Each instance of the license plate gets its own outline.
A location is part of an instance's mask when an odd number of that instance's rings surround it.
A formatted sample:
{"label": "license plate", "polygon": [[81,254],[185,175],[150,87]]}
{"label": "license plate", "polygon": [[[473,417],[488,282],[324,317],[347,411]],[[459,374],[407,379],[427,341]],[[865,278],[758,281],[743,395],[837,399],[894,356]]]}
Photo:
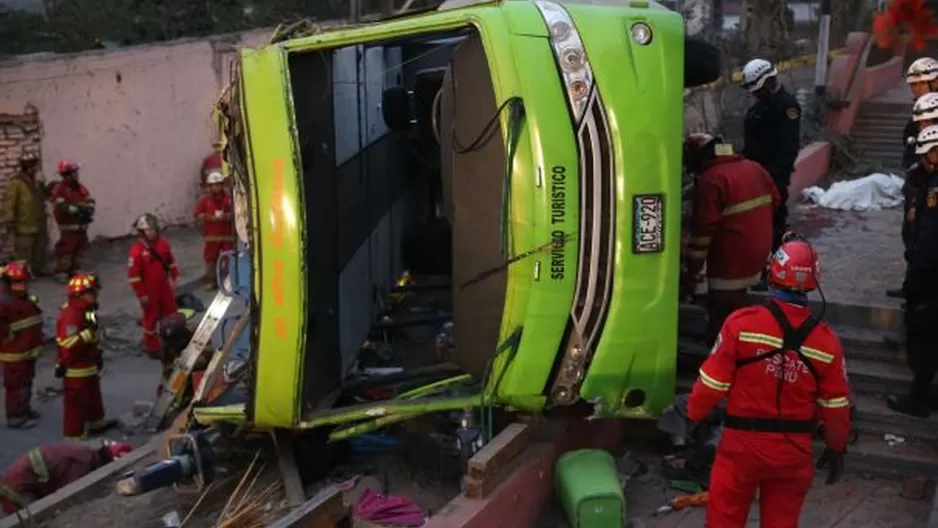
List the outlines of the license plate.
{"label": "license plate", "polygon": [[633,229],[632,252],[636,254],[659,253],[663,251],[664,212],[663,195],[658,194],[654,195],[634,195],[633,200]]}

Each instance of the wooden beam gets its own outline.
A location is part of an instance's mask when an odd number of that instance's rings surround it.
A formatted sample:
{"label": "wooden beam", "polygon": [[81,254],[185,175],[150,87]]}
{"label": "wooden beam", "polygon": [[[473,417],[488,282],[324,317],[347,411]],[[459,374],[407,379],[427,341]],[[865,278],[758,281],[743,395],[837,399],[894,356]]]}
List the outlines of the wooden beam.
{"label": "wooden beam", "polygon": [[493,478],[505,467],[528,447],[530,435],[530,426],[518,423],[511,423],[471,458],[468,463],[468,478],[474,481],[483,481]]}
{"label": "wooden beam", "polygon": [[306,496],[295,460],[293,439],[288,431],[271,431],[271,433],[274,437],[275,447],[277,455],[278,464],[284,485],[285,495],[288,506],[292,508],[298,507],[306,500]]}
{"label": "wooden beam", "polygon": [[344,504],[342,491],[336,486],[330,486],[322,491],[293,511],[267,528],[338,528],[351,527],[351,516]]}

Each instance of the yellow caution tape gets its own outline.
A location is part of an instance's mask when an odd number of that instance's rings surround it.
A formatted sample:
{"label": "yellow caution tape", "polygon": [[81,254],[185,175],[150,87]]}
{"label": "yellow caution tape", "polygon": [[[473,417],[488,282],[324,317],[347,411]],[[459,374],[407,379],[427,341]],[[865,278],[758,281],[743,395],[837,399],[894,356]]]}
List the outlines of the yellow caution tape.
{"label": "yellow caution tape", "polygon": [[[775,66],[778,72],[782,72],[817,63],[817,54],[810,54],[775,63]],[[724,77],[712,83],[695,88],[694,91],[704,89],[710,89],[718,87],[724,84],[740,84],[742,81],[742,69],[733,72],[729,77],[728,83]],[[845,48],[840,48],[829,52],[828,57],[831,59],[846,52]]]}

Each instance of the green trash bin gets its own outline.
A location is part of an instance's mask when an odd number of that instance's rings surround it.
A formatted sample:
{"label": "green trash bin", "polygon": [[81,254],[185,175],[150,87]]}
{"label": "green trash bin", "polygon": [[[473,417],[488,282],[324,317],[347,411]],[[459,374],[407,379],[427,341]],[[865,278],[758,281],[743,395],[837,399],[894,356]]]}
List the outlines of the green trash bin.
{"label": "green trash bin", "polygon": [[584,449],[565,453],[556,461],[555,474],[556,493],[566,512],[572,528],[605,528],[624,527],[626,523],[626,507],[624,494],[619,481],[615,459],[607,451],[594,449]]}

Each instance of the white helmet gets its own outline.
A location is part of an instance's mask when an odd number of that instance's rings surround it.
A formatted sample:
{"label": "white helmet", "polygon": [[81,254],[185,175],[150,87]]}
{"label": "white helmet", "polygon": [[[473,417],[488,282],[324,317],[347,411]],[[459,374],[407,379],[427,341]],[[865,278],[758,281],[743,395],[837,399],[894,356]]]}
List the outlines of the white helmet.
{"label": "white helmet", "polygon": [[206,180],[206,184],[219,184],[224,182],[224,175],[220,172],[216,171],[212,171],[207,175]]}
{"label": "white helmet", "polygon": [[906,80],[908,84],[931,81],[938,79],[938,61],[930,57],[923,57],[914,61],[909,67],[906,74]]}
{"label": "white helmet", "polygon": [[155,216],[149,213],[146,213],[141,215],[135,220],[134,225],[134,229],[138,231],[143,231],[147,229],[152,229],[159,232],[159,227],[158,222]]}
{"label": "white helmet", "polygon": [[923,155],[927,153],[932,149],[938,146],[938,125],[933,125],[926,128],[920,132],[917,138],[916,146],[915,150],[916,154]]}
{"label": "white helmet", "polygon": [[925,120],[938,119],[938,93],[934,92],[930,92],[918,98],[913,107],[913,121],[917,122]]}
{"label": "white helmet", "polygon": [[771,62],[763,59],[753,59],[746,64],[742,72],[742,81],[741,86],[746,89],[752,94],[762,88],[765,82],[768,78],[777,76],[777,70]]}

